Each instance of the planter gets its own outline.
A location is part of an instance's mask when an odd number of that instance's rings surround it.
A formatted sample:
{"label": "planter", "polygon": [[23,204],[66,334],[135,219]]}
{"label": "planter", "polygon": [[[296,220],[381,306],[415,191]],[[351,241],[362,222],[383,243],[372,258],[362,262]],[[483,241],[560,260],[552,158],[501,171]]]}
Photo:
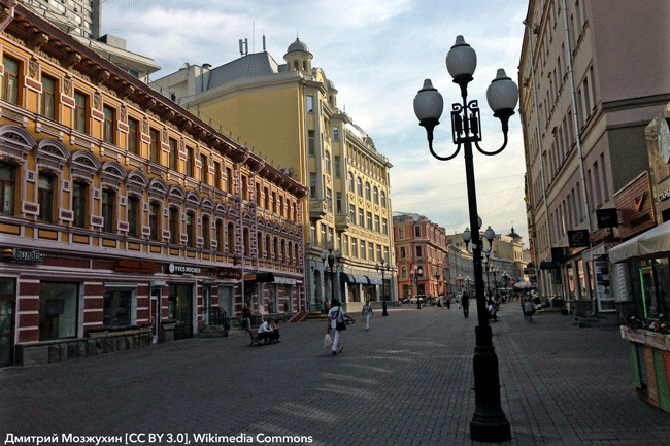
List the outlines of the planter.
{"label": "planter", "polygon": [[103,338],[107,337],[108,333],[109,332],[103,331],[105,332],[93,332],[89,331],[88,334],[89,338],[94,339]]}
{"label": "planter", "polygon": [[669,350],[668,344],[668,340],[670,336],[658,333],[650,332],[645,332],[645,339],[644,343],[652,347],[662,350]]}
{"label": "planter", "polygon": [[174,330],[176,326],[176,323],[163,323],[162,326],[163,330]]}
{"label": "planter", "polygon": [[624,339],[629,340],[627,341],[634,342],[644,344],[645,342],[645,335],[644,331],[638,330],[630,330],[626,329],[624,333],[625,334]]}

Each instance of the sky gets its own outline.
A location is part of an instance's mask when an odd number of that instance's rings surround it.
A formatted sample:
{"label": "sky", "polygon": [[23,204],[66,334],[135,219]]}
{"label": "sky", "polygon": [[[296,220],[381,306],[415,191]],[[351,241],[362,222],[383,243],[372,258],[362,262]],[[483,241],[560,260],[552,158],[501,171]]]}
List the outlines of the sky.
{"label": "sky", "polygon": [[[486,89],[501,67],[516,83],[528,3],[520,0],[359,0],[352,2],[325,0],[102,0],[102,34],[110,34],[127,39],[127,50],[153,59],[162,70],[149,76],[152,81],[176,71],[185,63],[218,66],[239,58],[239,39],[248,39],[248,53],[261,52],[265,34],[267,51],[280,64],[288,47],[297,37],[308,46],[313,58],[311,67],[320,67],[338,90],[337,104],[373,139],[377,151],[391,161],[391,195],[393,211],[424,215],[451,234],[463,232],[469,225],[465,164],[462,150],[453,161],[438,161],[430,155],[424,127],[419,127],[412,105],[413,99],[427,77],[443,96],[445,105],[440,125],[435,130],[434,149],[442,157],[451,155],[456,149],[452,142],[448,111],[451,103],[460,102],[460,91],[446,70],[445,57],[460,34],[477,52],[477,67],[468,90],[469,100],[478,100],[482,118],[482,149],[497,150],[503,142],[499,119],[494,118],[486,100]],[[495,156],[485,156],[475,151],[474,162],[478,213],[482,220],[482,231],[490,225],[496,233],[509,234],[512,225],[528,247],[528,235],[524,196],[525,165],[522,133],[519,114],[510,117],[509,142],[505,150]]]}

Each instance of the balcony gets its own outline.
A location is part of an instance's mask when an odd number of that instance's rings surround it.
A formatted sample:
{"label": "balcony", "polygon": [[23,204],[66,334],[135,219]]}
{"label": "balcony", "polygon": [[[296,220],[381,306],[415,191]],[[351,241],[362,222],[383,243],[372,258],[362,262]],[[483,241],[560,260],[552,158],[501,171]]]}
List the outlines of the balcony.
{"label": "balcony", "polygon": [[349,215],[345,214],[337,214],[335,220],[335,225],[336,231],[345,231],[349,229],[350,225],[350,219]]}
{"label": "balcony", "polygon": [[309,202],[309,218],[321,219],[325,217],[327,212],[326,204],[326,200],[310,199]]}

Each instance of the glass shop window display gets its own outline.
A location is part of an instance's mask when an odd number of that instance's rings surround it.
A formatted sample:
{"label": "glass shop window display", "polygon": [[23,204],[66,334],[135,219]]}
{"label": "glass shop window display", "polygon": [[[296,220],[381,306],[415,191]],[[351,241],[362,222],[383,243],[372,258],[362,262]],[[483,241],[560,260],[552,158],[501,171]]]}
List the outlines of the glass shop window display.
{"label": "glass shop window display", "polygon": [[106,289],[104,295],[104,307],[103,324],[111,326],[121,326],[130,325],[132,322],[132,301],[133,289]]}
{"label": "glass shop window display", "polygon": [[44,341],[67,338],[73,338],[76,336],[77,326],[78,284],[74,283],[45,282],[41,282],[40,289],[40,304],[39,337],[40,341]]}

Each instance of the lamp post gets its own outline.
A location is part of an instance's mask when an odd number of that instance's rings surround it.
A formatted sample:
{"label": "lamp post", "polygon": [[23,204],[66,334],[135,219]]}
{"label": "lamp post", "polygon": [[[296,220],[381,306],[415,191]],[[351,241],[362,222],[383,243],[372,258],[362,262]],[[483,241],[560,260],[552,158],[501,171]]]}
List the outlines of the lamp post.
{"label": "lamp post", "polygon": [[440,292],[440,288],[439,284],[440,274],[441,273],[437,272],[434,275],[435,280],[436,278],[436,294],[438,297],[439,300]]}
{"label": "lamp post", "polygon": [[415,292],[417,303],[417,309],[421,309],[421,303],[418,297],[418,277],[423,276],[423,267],[415,265],[414,264],[413,271],[413,279],[414,285],[416,292]]}
{"label": "lamp post", "polygon": [[391,268],[389,263],[384,264],[384,258],[380,259],[380,263],[376,264],[376,268],[377,272],[381,272],[382,276],[382,285],[383,303],[382,316],[388,316],[388,315],[385,290],[384,273],[385,270],[390,273]]}
{"label": "lamp post", "polygon": [[484,268],[487,275],[488,295],[490,300],[492,297],[491,293],[490,280],[490,268],[489,257],[487,254],[486,259],[484,263]]}
{"label": "lamp post", "polygon": [[[443,106],[443,98],[433,87],[430,79],[426,79],[423,89],[419,91],[414,99],[414,110],[421,126],[425,127],[428,136],[429,148],[434,158],[441,161],[447,161],[456,157],[463,145],[464,151],[470,222],[470,227],[475,228],[478,222],[473,160],[473,143],[479,152],[491,156],[501,152],[507,144],[508,122],[517,104],[518,92],[516,84],[506,76],[504,70],[499,69],[496,77],[487,90],[487,99],[496,117],[501,120],[504,142],[500,149],[490,152],[481,149],[478,143],[481,139],[481,131],[479,107],[476,100],[467,101],[467,85],[473,79],[472,75],[476,67],[476,53],[464,40],[462,36],[458,36],[455,44],[448,52],[446,60],[447,70],[461,90],[462,103],[454,103],[450,114],[452,127],[452,139],[457,148],[453,154],[447,157],[439,157],[432,148],[433,130],[438,125]],[[478,324],[475,329],[476,337],[476,346],[473,360],[476,406],[470,426],[472,440],[487,442],[499,442],[511,440],[510,425],[501,407],[498,359],[493,345],[492,334],[483,294],[482,262],[479,229],[472,233],[474,277],[477,300]]]}
{"label": "lamp post", "polygon": [[337,267],[339,264],[342,254],[340,250],[333,252],[334,246],[332,242],[328,242],[327,247],[327,252],[324,248],[321,253],[321,258],[325,268],[327,265],[331,274],[331,300],[335,298],[335,278]]}
{"label": "lamp post", "polygon": [[508,287],[509,281],[508,283],[509,277],[507,273],[508,272],[503,272],[501,276],[502,280],[503,287],[507,296]]}
{"label": "lamp post", "polygon": [[498,271],[496,267],[492,267],[494,268],[491,268],[491,272],[494,276],[494,290],[496,297],[498,295],[498,291],[497,280],[496,276]]}

